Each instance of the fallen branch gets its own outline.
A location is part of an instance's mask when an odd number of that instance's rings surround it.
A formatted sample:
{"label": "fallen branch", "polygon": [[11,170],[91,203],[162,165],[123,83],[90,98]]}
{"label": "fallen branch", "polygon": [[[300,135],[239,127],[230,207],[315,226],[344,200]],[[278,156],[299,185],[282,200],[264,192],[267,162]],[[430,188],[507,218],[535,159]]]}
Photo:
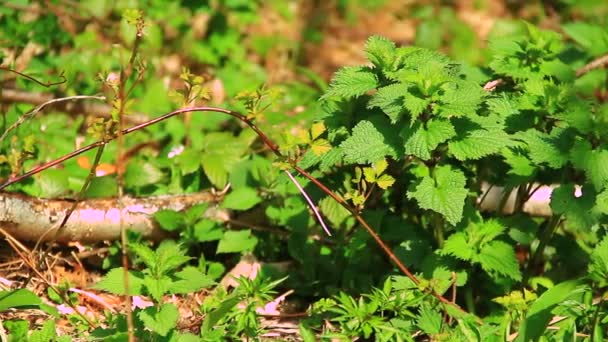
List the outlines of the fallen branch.
{"label": "fallen branch", "polygon": [[608,54],[606,54],[595,59],[589,63],[582,67],[576,71],[576,77],[580,77],[589,72],[595,69],[608,65]]}
{"label": "fallen branch", "polygon": [[[80,241],[84,243],[118,239],[120,235],[120,219],[121,215],[124,227],[142,234],[145,238],[157,240],[167,235],[158,225],[153,218],[153,214],[162,209],[169,209],[177,211],[184,210],[196,204],[214,202],[216,197],[208,192],[180,195],[174,195],[140,198],[123,197],[122,202],[122,210],[119,209],[118,199],[91,199],[80,202],[67,224],[55,234],[52,230],[56,230],[66,213],[72,205],[74,201],[57,199],[40,199],[14,193],[0,193],[0,226],[18,240],[38,241],[42,236],[46,242],[50,240],[60,242]],[[206,215],[213,215],[209,211]]]}

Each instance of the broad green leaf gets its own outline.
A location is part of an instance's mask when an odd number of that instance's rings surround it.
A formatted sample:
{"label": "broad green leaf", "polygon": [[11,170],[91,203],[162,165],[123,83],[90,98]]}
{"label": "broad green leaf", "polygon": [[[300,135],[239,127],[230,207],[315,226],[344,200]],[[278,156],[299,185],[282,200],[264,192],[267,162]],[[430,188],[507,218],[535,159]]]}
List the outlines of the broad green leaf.
{"label": "broad green leaf", "polygon": [[218,244],[216,253],[235,253],[239,252],[250,251],[254,248],[258,241],[256,237],[251,235],[251,230],[241,230],[239,231],[226,231],[221,239]]}
{"label": "broad green leaf", "polygon": [[141,187],[158,183],[163,177],[163,173],[158,167],[151,163],[138,160],[134,160],[127,165],[125,174],[124,179],[126,185],[132,187]]}
{"label": "broad green leaf", "polygon": [[400,119],[406,108],[405,103],[405,97],[408,93],[408,85],[401,83],[395,83],[379,88],[378,90],[372,97],[366,106],[369,108],[379,108],[391,119],[391,123],[395,123]]}
{"label": "broad green leaf", "polygon": [[536,341],[542,336],[546,329],[547,325],[554,316],[552,310],[557,306],[576,294],[580,291],[580,282],[577,280],[571,280],[559,284],[548,290],[539,297],[531,306],[527,313],[526,318],[520,327],[517,337],[515,341],[518,342]]}
{"label": "broad green leaf", "polygon": [[248,187],[244,187],[235,190],[229,193],[224,199],[222,203],[222,208],[237,210],[246,210],[250,209],[263,200],[258,196],[258,195],[256,190]]}
{"label": "broad green leaf", "polygon": [[373,123],[366,120],[362,120],[353,128],[352,135],[341,144],[340,147],[344,154],[344,160],[349,163],[368,164],[384,158],[388,156],[396,157],[396,151],[390,144],[387,139],[379,129],[375,127]]}
{"label": "broad green leaf", "polygon": [[552,192],[550,205],[554,214],[563,214],[568,221],[568,225],[577,229],[588,230],[596,222],[597,218],[593,212],[593,208],[595,203],[595,193],[589,185],[582,189],[582,195],[577,197],[575,193],[575,186],[571,183],[562,184]]}
{"label": "broad green leaf", "polygon": [[146,275],[143,279],[143,286],[145,287],[146,291],[150,296],[154,302],[159,303],[161,302],[163,296],[169,293],[169,291],[172,281],[170,277],[166,275],[162,275],[157,277],[154,277]]}
{"label": "broad green leaf", "polygon": [[37,175],[36,180],[37,185],[39,185],[40,191],[31,195],[46,198],[55,198],[60,197],[66,195],[69,189],[68,174],[65,169],[50,169]]}
{"label": "broad green leaf", "polygon": [[550,167],[556,169],[561,168],[564,164],[568,162],[568,156],[567,149],[571,146],[564,146],[568,143],[567,136],[562,136],[562,132],[555,128],[551,135],[532,129],[529,130],[524,132],[520,132],[514,135],[526,143],[529,156],[532,161],[537,164],[546,164]]}
{"label": "broad green leaf", "polygon": [[158,309],[154,306],[146,308],[138,314],[139,317],[147,328],[148,328],[161,336],[166,336],[171,330],[175,328],[180,314],[174,304],[167,303],[161,305]]}
{"label": "broad green leaf", "polygon": [[226,186],[228,179],[228,172],[225,167],[224,160],[222,156],[217,154],[211,154],[209,155],[204,155],[200,161],[206,176],[207,176],[213,185],[218,188],[223,188]]}
{"label": "broad green leaf", "polygon": [[438,119],[436,120],[430,120],[425,124],[417,122],[411,127],[406,127],[402,130],[401,135],[405,142],[405,153],[413,155],[424,160],[427,160],[431,158],[431,153],[436,149],[438,145],[448,140],[456,135],[453,125],[449,121]]}
{"label": "broad green leaf", "polygon": [[184,221],[183,214],[172,210],[164,209],[156,212],[154,215],[155,220],[158,222],[161,228],[167,231],[174,231],[184,226]]}
{"label": "broad green leaf", "polygon": [[395,51],[396,47],[394,43],[388,39],[380,36],[371,36],[367,41],[365,47],[365,51],[368,59],[373,63],[375,67],[382,69],[386,68],[392,65],[394,59]]}
{"label": "broad green leaf", "polygon": [[117,196],[117,184],[116,180],[115,175],[107,175],[109,176],[96,177],[92,179],[89,185],[84,194],[85,198],[108,198]]}
{"label": "broad green leaf", "polygon": [[438,107],[438,113],[444,117],[451,117],[472,116],[476,114],[477,109],[487,94],[480,86],[472,82],[463,81],[461,82],[452,82],[447,84],[444,88],[444,93],[440,99],[441,103]]}
{"label": "broad green leaf", "polygon": [[195,267],[190,266],[186,266],[184,269],[174,274],[180,280],[173,281],[169,288],[169,293],[181,294],[185,294],[195,292],[200,290],[204,288],[210,287],[215,284],[215,281]]}
{"label": "broad green leaf", "polygon": [[[109,270],[103,278],[92,287],[95,289],[102,290],[119,295],[125,295],[124,269],[121,267]],[[129,270],[128,275],[129,295],[142,295],[143,280],[140,275],[136,275]]]}
{"label": "broad green leaf", "polygon": [[212,311],[207,314],[204,319],[201,328],[201,333],[209,333],[221,319],[225,317],[242,299],[234,292],[228,296]]}
{"label": "broad green leaf", "polygon": [[200,158],[201,160],[201,153],[190,148],[186,148],[184,151],[177,156],[175,158],[178,164],[183,175],[187,175],[193,173],[198,170],[201,165]]}
{"label": "broad green leaf", "polygon": [[55,321],[51,319],[52,320],[46,320],[43,324],[42,328],[38,330],[32,332],[29,337],[28,342],[47,342],[56,341],[57,335]]}
{"label": "broad green leaf", "polygon": [[148,268],[152,268],[156,266],[158,261],[156,253],[148,246],[142,243],[136,242],[138,243],[132,243],[128,245],[128,249],[137,255],[141,262]]}
{"label": "broad green leaf", "polygon": [[349,99],[350,98],[359,96],[376,87],[378,82],[376,75],[367,68],[365,67],[359,67],[351,66],[349,67],[343,67],[335,73],[332,79],[328,90],[323,96],[323,98],[338,97]]}
{"label": "broad green leaf", "polygon": [[608,51],[608,31],[606,28],[596,24],[587,23],[583,21],[575,22],[562,25],[562,28],[566,34],[591,53],[592,56],[600,56]]}
{"label": "broad green leaf", "polygon": [[505,147],[512,145],[512,142],[508,134],[501,130],[495,130],[477,129],[466,133],[462,138],[451,140],[448,145],[449,151],[459,160],[476,160],[489,155],[497,153]]}
{"label": "broad green leaf", "polygon": [[602,241],[598,244],[596,246],[590,256],[589,271],[589,277],[594,281],[598,283],[603,288],[608,282],[608,237],[604,237]]}
{"label": "broad green leaf", "polygon": [[333,226],[338,227],[351,215],[350,212],[343,207],[330,197],[325,197],[318,202],[319,208],[321,212],[329,221]]}
{"label": "broad green leaf", "polygon": [[476,261],[480,263],[483,269],[490,274],[499,274],[510,278],[517,281],[521,280],[522,278],[518,263],[513,246],[505,242],[497,240],[495,240],[488,243],[482,248]]}
{"label": "broad green leaf", "polygon": [[185,250],[182,249],[180,244],[175,243],[173,240],[164,240],[156,249],[155,253],[156,255],[156,264],[150,268],[154,269],[157,275],[164,274],[169,274],[192,259],[191,257],[187,256]]}
{"label": "broad green leaf", "polygon": [[407,197],[416,199],[421,208],[435,211],[445,216],[448,222],[454,225],[461,220],[464,204],[468,191],[465,187],[466,179],[463,173],[458,170],[452,170],[450,166],[439,166],[434,170],[435,174],[434,179],[426,175],[413,191],[408,191]]}
{"label": "broad green leaf", "polygon": [[432,335],[437,334],[441,332],[442,320],[441,313],[435,310],[428,304],[423,304],[420,309],[416,322],[418,327],[427,334]]}
{"label": "broad green leaf", "polygon": [[451,255],[462,260],[468,261],[472,259],[474,251],[468,243],[467,235],[463,232],[456,232],[448,237],[445,241],[442,248],[438,252],[442,255]]}
{"label": "broad green leaf", "polygon": [[196,241],[201,242],[219,240],[223,235],[223,230],[219,224],[211,220],[202,220],[197,222],[193,228],[193,234],[196,239]]}
{"label": "broad green leaf", "polygon": [[594,150],[587,141],[576,141],[572,149],[571,154],[572,161],[575,167],[585,171],[585,173],[589,180],[594,186],[596,191],[600,191],[608,186],[608,150],[599,148]]}
{"label": "broad green leaf", "polygon": [[26,289],[15,289],[17,290],[5,291],[0,291],[0,312],[4,311],[11,308],[15,308],[33,306],[37,306],[43,303],[42,302],[41,299],[31,291]]}

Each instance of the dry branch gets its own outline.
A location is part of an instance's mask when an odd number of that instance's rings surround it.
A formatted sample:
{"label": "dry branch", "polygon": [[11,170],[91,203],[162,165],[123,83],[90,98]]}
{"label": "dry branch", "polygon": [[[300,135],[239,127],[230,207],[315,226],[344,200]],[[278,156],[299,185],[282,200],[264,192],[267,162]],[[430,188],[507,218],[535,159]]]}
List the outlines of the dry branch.
{"label": "dry branch", "polygon": [[[215,201],[215,196],[207,192],[182,195],[172,195],[142,198],[123,197],[121,207],[116,198],[108,199],[91,199],[80,202],[66,225],[58,233],[54,232],[74,202],[70,200],[56,199],[40,199],[14,193],[0,193],[0,227],[19,240],[38,241],[42,236],[44,241],[70,242],[68,241],[93,242],[107,240],[114,240],[120,237],[120,218],[122,214],[122,223],[125,228],[141,233],[145,238],[157,240],[167,235],[159,227],[153,218],[153,214],[162,209],[168,209],[180,211],[199,203],[209,203]],[[118,208],[123,208],[120,212]]]}

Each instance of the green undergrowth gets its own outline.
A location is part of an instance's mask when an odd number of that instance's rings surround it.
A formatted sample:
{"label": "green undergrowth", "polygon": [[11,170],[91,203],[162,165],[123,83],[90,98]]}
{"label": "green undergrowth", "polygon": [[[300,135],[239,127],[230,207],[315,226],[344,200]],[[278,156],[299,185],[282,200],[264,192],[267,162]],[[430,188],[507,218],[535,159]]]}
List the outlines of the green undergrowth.
{"label": "green undergrowth", "polygon": [[[126,193],[135,197],[227,190],[217,203],[200,203],[180,212],[161,210],[153,217],[170,238],[156,245],[129,233],[126,250],[132,265],[128,271],[121,267],[121,244],[113,244],[101,267],[105,275],[92,288],[120,295],[143,296],[151,301],[150,307],[134,309],[132,318],[135,338],[148,341],[212,341],[224,339],[260,339],[267,329],[258,310],[288,288],[295,291],[288,299],[302,315],[297,322],[302,340],[453,341],[603,341],[608,324],[608,312],[604,301],[608,282],[608,241],[606,234],[608,207],[608,141],[607,70],[583,68],[587,63],[608,53],[608,32],[604,26],[588,23],[565,23],[561,34],[522,21],[509,33],[490,39],[481,67],[466,66],[433,49],[399,45],[381,36],[371,36],[364,47],[367,64],[340,68],[328,85],[284,84],[260,86],[265,80],[256,78],[228,96],[223,105],[243,113],[241,121],[216,113],[191,113],[186,120],[177,116],[125,137],[126,151],[151,142],[157,146],[133,154],[126,162],[122,184]],[[145,61],[162,47],[154,41],[155,26],[147,22],[148,36],[122,53],[136,55],[135,62],[119,58],[113,61],[132,74],[116,84],[109,65],[87,65],[82,68],[99,70],[109,104],[115,109],[108,118],[89,121],[57,113],[30,118],[2,142],[1,176],[8,178],[73,150],[72,142],[84,132],[66,127],[88,127],[85,142],[116,138],[118,118],[131,112],[161,113],[211,99],[205,78],[183,68],[179,78],[183,84],[168,94]],[[60,168],[49,169],[10,188],[37,197],[109,197],[117,195],[117,174],[95,177],[87,187],[89,170],[71,158]],[[74,314],[68,317],[75,333],[95,340],[126,341],[129,323],[126,314],[106,311],[103,325]],[[241,45],[231,41],[231,28],[225,26],[221,41],[198,49],[197,57],[229,74],[231,67],[247,69]],[[57,319],[61,314],[27,289],[0,291],[0,311],[36,308]],[[22,319],[2,322],[11,340],[70,341],[70,336],[56,336],[54,319],[33,331]],[[178,308],[169,298],[185,298],[202,290],[206,295],[196,314],[203,318],[195,329],[180,329]],[[218,284],[222,277],[244,255],[252,255],[265,262],[256,278],[239,277],[233,290]],[[513,209],[505,212],[508,192],[486,211],[481,211],[484,184],[514,192]],[[546,204],[551,208],[551,217],[525,209],[542,184],[555,187]],[[72,91],[97,89],[100,79],[78,79],[76,66],[70,66],[66,75]],[[78,299],[69,293],[70,284],[63,283],[47,295],[55,304],[78,305]],[[144,13],[126,10],[123,31],[136,34]],[[32,108],[15,104],[4,113],[5,122],[13,122]],[[402,265],[396,265],[362,225],[366,221]],[[116,164],[117,144],[111,143],[102,149],[101,163]],[[94,38],[83,36],[73,40],[75,59],[79,44],[94,44]],[[247,126],[252,123],[278,145],[276,149]],[[244,1],[237,12],[246,20],[248,8]],[[286,269],[272,266],[279,261],[289,261]],[[69,57],[49,54],[47,61]],[[320,220],[328,225],[331,236],[326,235]],[[121,92],[135,84],[128,98]],[[68,39],[57,32],[54,41]],[[314,215],[309,199],[321,214]],[[404,265],[414,276],[402,274]],[[54,139],[39,136],[41,130]]]}

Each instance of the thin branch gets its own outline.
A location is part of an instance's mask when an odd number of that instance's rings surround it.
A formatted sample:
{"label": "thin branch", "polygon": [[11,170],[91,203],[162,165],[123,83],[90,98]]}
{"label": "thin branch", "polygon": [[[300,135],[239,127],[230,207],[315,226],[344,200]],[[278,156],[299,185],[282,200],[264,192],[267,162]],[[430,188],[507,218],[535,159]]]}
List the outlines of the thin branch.
{"label": "thin branch", "polygon": [[4,132],[0,137],[0,144],[11,131],[15,129],[28,119],[32,118],[39,112],[47,106],[56,103],[75,100],[92,99],[104,101],[106,97],[102,96],[96,96],[81,95],[73,96],[52,99],[41,104],[25,114],[19,117],[19,119],[9,127]]}
{"label": "thin branch", "polygon": [[332,235],[325,223],[322,217],[311,198],[310,198],[306,192],[296,179],[289,171],[285,170],[284,171],[288,176],[293,183],[294,183],[305,199],[312,210],[317,219],[328,236],[332,236]]}
{"label": "thin branch", "polygon": [[598,68],[605,67],[608,63],[608,54],[606,54],[595,59],[589,63],[582,67],[576,71],[576,77],[580,77],[589,72],[593,70]]}
{"label": "thin branch", "polygon": [[[55,95],[49,93],[29,92],[16,89],[2,89],[0,93],[0,103],[25,103],[34,105],[53,104],[56,110],[72,114],[80,114],[84,113],[101,117],[110,117],[109,113],[112,111],[112,107],[106,104],[102,104],[86,102],[76,102],[54,101],[66,97],[56,98]],[[148,117],[141,113],[131,113],[125,117],[125,121],[129,122],[133,124],[137,124],[147,121]]]}
{"label": "thin branch", "polygon": [[[409,278],[418,286],[420,282],[399,259],[373,229],[356,209],[351,206],[343,199],[306,171],[297,165],[292,165],[301,175],[308,179],[326,194],[331,197],[343,207],[348,210],[357,221],[370,235],[391,261],[395,263],[399,270]],[[126,135],[177,115],[189,112],[213,112],[222,113],[233,117],[250,127],[277,156],[282,157],[277,144],[273,142],[250,120],[245,116],[237,112],[221,108],[204,106],[179,109],[143,123],[121,131],[122,135]],[[0,190],[31,176],[94,148],[103,145],[117,137],[112,137],[106,141],[98,141],[38,167],[20,176],[12,178],[0,186]],[[466,312],[456,304],[447,299],[431,288],[427,291],[442,303],[453,307],[462,312]]]}
{"label": "thin branch", "polygon": [[40,85],[48,88],[49,87],[62,84],[67,82],[67,80],[65,76],[63,71],[61,72],[59,76],[62,80],[57,82],[44,82],[40,81],[37,79],[24,73],[17,71],[13,69],[2,66],[0,66],[0,69],[14,73],[24,78],[34,82]]}

